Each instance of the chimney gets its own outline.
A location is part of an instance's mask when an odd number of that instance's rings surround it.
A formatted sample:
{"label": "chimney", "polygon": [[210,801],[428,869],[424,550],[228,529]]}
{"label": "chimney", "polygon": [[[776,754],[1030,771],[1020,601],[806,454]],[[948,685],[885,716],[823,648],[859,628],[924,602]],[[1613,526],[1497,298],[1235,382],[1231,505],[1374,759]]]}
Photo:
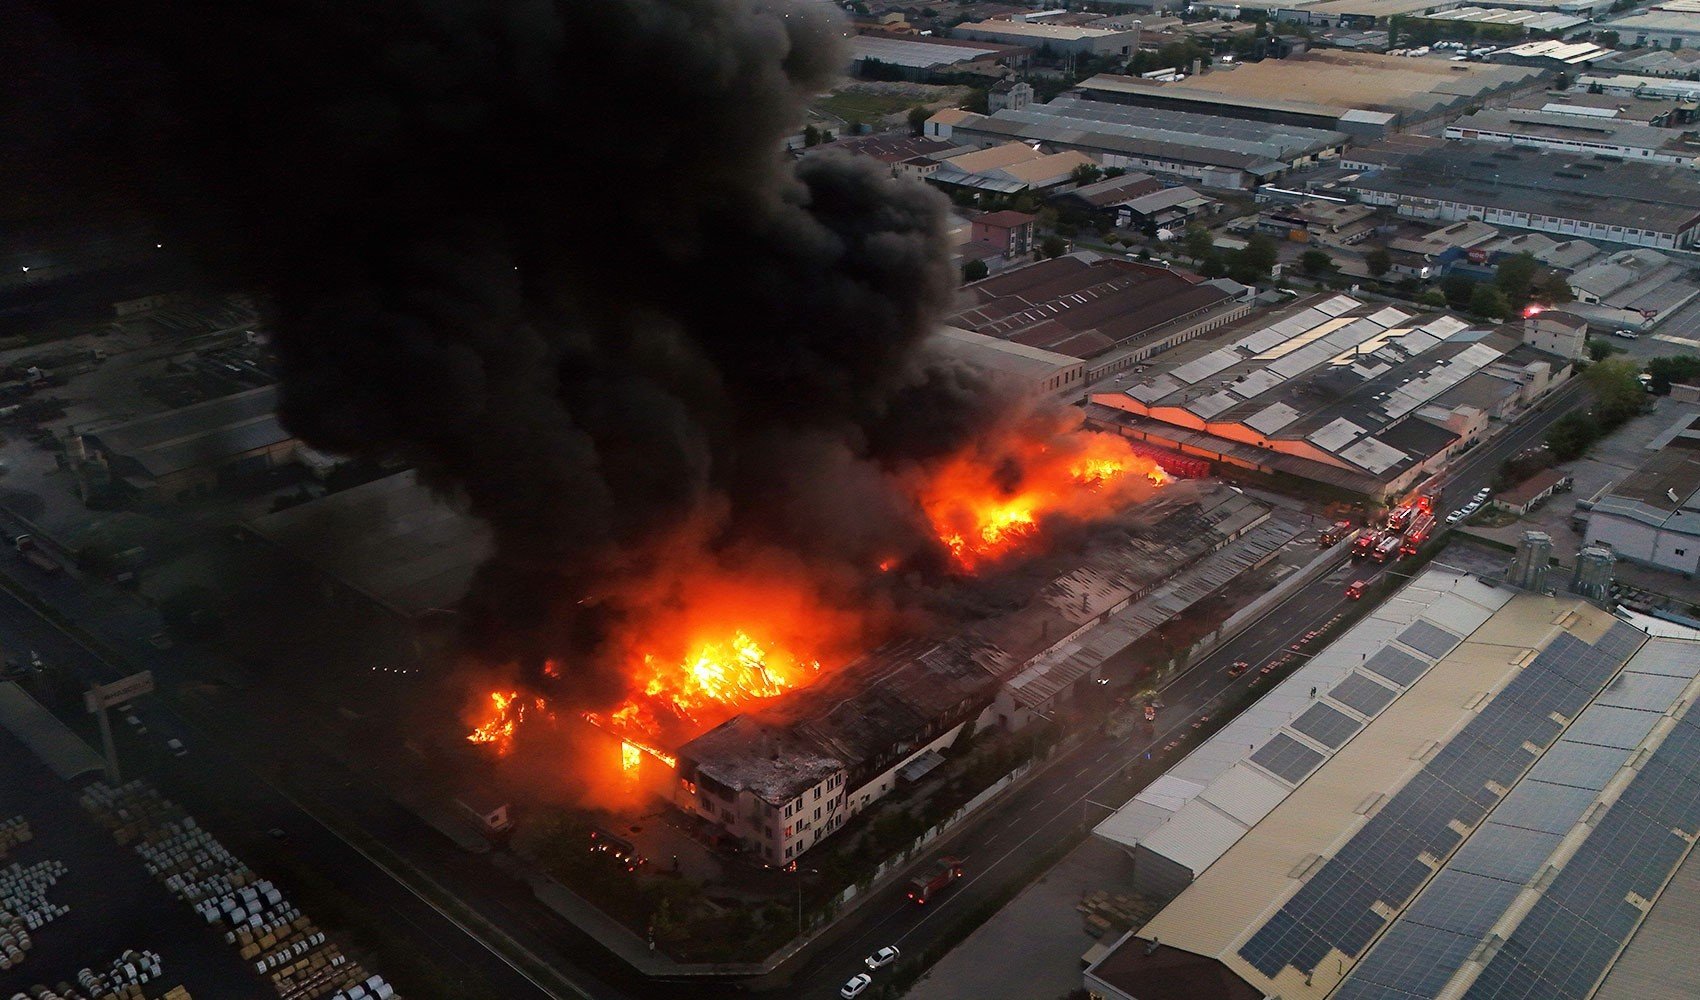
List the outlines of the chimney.
{"label": "chimney", "polygon": [[1195,58],[1192,63],[1191,71],[1192,75],[1200,75],[1202,72],[1202,62],[1201,58]]}
{"label": "chimney", "polygon": [[1159,947],[1159,938],[1153,937],[1150,942],[1148,942],[1144,951],[1144,954],[1148,956],[1153,954]]}

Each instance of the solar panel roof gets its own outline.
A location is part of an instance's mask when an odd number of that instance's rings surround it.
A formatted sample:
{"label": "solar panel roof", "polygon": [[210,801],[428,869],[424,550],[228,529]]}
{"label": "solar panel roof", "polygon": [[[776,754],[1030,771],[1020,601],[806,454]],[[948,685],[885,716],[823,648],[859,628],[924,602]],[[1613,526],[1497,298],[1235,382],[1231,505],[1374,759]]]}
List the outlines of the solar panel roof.
{"label": "solar panel roof", "polygon": [[1363,669],[1386,679],[1402,687],[1409,687],[1429,668],[1428,664],[1406,652],[1392,647],[1384,647],[1366,661],[1363,665]]}
{"label": "solar panel roof", "polygon": [[1290,728],[1307,736],[1332,750],[1336,750],[1361,728],[1361,723],[1347,715],[1325,704],[1318,703],[1310,707],[1290,724]]}
{"label": "solar panel roof", "polygon": [[1396,692],[1354,671],[1331,690],[1330,698],[1367,717],[1372,717],[1385,708],[1396,697]]}
{"label": "solar panel roof", "polygon": [[1257,750],[1249,759],[1277,776],[1297,785],[1321,764],[1324,758],[1321,753],[1300,743],[1284,733],[1276,733],[1265,745]]}
{"label": "solar panel roof", "polygon": [[1661,717],[1660,713],[1598,705],[1594,705],[1581,714],[1565,733],[1565,739],[1574,742],[1626,749],[1632,749],[1641,743]]}
{"label": "solar panel roof", "polygon": [[1628,762],[1629,752],[1623,749],[1575,742],[1563,739],[1550,748],[1529,772],[1529,777],[1552,783],[1597,791],[1604,788],[1610,780]]}
{"label": "solar panel roof", "polygon": [[1431,658],[1439,659],[1445,656],[1463,640],[1459,637],[1424,619],[1419,618],[1411,623],[1398,637],[1399,641]]}

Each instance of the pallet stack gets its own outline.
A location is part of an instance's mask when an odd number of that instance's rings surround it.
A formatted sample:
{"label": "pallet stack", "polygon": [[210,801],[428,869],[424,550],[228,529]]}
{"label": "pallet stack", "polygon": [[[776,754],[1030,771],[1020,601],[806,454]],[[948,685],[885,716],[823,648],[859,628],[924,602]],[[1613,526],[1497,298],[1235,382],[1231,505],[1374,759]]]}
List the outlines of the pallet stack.
{"label": "pallet stack", "polygon": [[33,834],[29,823],[21,815],[0,821],[0,860],[5,859],[17,847],[32,840]]}
{"label": "pallet stack", "polygon": [[133,781],[115,789],[98,782],[89,786],[82,798],[83,807],[110,831],[120,844],[133,844],[147,871],[179,898],[193,906],[208,924],[223,924],[225,938],[259,975],[268,976],[278,995],[286,1000],[387,1000],[397,997],[392,986],[342,954],[339,948],[271,882],[260,878],[182,810],[139,781]]}
{"label": "pallet stack", "polygon": [[[61,982],[54,986],[39,985],[13,995],[12,1000],[147,1000],[148,995],[143,989],[144,984],[156,981],[162,973],[160,957],[152,952],[126,951],[105,970],[100,972],[85,968],[78,972],[75,983]],[[190,1000],[189,992],[179,986],[160,995],[158,1000]]]}

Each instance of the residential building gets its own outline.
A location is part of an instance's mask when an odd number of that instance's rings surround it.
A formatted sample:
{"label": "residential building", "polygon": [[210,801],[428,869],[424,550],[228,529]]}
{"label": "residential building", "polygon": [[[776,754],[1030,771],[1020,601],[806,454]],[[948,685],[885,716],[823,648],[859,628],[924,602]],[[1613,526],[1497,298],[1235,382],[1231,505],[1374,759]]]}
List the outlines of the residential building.
{"label": "residential building", "polygon": [[1581,318],[1564,311],[1547,309],[1524,317],[1521,321],[1523,343],[1544,353],[1574,361],[1586,357],[1587,322]]}
{"label": "residential building", "polygon": [[1523,517],[1539,507],[1554,494],[1569,489],[1573,483],[1573,476],[1556,469],[1545,469],[1497,495],[1492,500],[1492,506]]}
{"label": "residential building", "polygon": [[984,215],[972,220],[971,241],[995,247],[1006,259],[1030,253],[1033,248],[1036,217],[1020,212],[1005,210]]}
{"label": "residential building", "polygon": [[993,113],[1003,110],[1019,111],[1033,103],[1034,91],[1030,84],[1020,80],[1007,77],[990,87],[987,93],[988,110]]}

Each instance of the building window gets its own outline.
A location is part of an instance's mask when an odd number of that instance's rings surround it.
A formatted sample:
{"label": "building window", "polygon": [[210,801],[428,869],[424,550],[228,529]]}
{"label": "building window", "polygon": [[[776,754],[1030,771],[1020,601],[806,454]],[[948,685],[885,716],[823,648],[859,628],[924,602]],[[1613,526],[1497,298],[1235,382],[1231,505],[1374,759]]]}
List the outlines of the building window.
{"label": "building window", "polygon": [[1674,550],[1677,556],[1684,556],[1686,553],[1686,549],[1680,548]]}
{"label": "building window", "polygon": [[793,853],[793,846],[786,846],[784,854],[786,858],[790,858]]}
{"label": "building window", "polygon": [[813,796],[815,801],[819,801],[822,795],[822,788],[818,786],[813,789]]}
{"label": "building window", "polygon": [[786,825],[783,836],[788,839],[793,836],[794,826],[792,825]]}
{"label": "building window", "polygon": [[[814,811],[814,820],[819,821],[822,816],[822,809],[818,806]],[[1681,554],[1681,550],[1678,550],[1678,554]]]}

